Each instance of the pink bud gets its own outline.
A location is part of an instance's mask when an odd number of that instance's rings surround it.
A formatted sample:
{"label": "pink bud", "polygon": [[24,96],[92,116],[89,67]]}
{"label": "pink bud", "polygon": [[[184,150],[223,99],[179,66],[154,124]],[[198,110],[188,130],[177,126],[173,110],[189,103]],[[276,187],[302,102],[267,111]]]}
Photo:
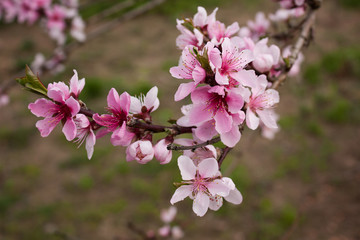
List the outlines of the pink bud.
{"label": "pink bud", "polygon": [[160,163],[161,164],[166,164],[170,162],[172,158],[172,151],[171,151],[167,149],[167,145],[171,143],[172,142],[165,140],[167,139],[161,139],[154,147],[155,157]]}
{"label": "pink bud", "polygon": [[154,155],[154,150],[151,142],[147,140],[139,140],[129,145],[126,151],[126,160],[129,161],[136,160],[137,162],[141,164],[145,164],[153,159]]}

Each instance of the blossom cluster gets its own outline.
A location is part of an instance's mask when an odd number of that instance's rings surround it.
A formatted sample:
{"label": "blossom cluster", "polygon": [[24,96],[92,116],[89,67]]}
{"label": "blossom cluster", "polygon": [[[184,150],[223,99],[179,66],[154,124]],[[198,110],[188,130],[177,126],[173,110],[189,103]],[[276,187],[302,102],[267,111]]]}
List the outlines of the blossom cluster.
{"label": "blossom cluster", "polygon": [[152,133],[141,129],[130,127],[126,124],[130,121],[142,120],[146,122],[151,122],[151,112],[155,111],[159,105],[159,100],[157,96],[158,91],[157,87],[153,87],[146,95],[138,98],[131,96],[125,91],[120,96],[114,87],[109,92],[107,98],[108,107],[107,108],[108,114],[103,114],[93,113],[89,116],[81,112],[81,108],[85,104],[78,98],[85,85],[85,79],[79,79],[75,69],[74,74],[69,83],[70,87],[63,82],[50,83],[47,88],[47,98],[41,98],[29,104],[29,108],[33,114],[44,119],[37,122],[36,125],[42,137],[47,137],[60,122],[64,123],[62,130],[68,141],[74,141],[80,145],[85,142],[88,158],[92,158],[96,139],[111,133],[111,143],[115,146],[126,146],[126,160],[131,161],[135,160],[143,165],[155,157],[161,164],[169,163],[172,157],[172,152],[166,149],[167,145],[173,141],[171,138],[163,138],[154,145],[152,143]]}
{"label": "blossom cluster", "polygon": [[[64,82],[50,83],[46,89],[42,84],[39,91],[47,98],[41,98],[32,103],[28,107],[34,115],[45,118],[35,123],[42,137],[48,136],[59,123],[63,124],[63,133],[68,141],[74,141],[80,145],[84,142],[89,159],[93,156],[95,141],[109,133],[111,145],[126,147],[126,160],[145,164],[155,158],[162,164],[167,164],[172,160],[172,145],[181,145],[183,152],[177,162],[182,178],[181,183],[174,183],[177,188],[170,201],[171,205],[188,197],[193,200],[193,210],[197,216],[204,216],[208,209],[216,211],[223,205],[223,199],[234,204],[241,204],[242,195],[230,178],[222,176],[220,169],[224,150],[232,148],[240,141],[242,132],[245,126],[252,130],[261,127],[263,136],[271,139],[278,130],[278,116],[273,109],[280,100],[278,91],[273,87],[274,80],[286,70],[290,75],[297,75],[303,57],[299,55],[294,64],[288,70],[287,59],[291,54],[290,46],[281,50],[277,45],[269,43],[272,39],[268,36],[271,19],[259,12],[254,21],[250,21],[243,28],[236,22],[228,26],[216,19],[217,8],[209,16],[204,8],[198,6],[198,11],[193,18],[177,20],[177,29],[181,32],[175,42],[182,51],[178,66],[171,67],[170,74],[175,78],[189,81],[180,84],[174,96],[175,101],[180,101],[190,96],[191,103],[180,108],[183,114],[172,126],[153,125],[152,114],[160,105],[157,87],[151,88],[147,94],[136,97],[124,92],[120,94],[113,88],[107,93],[107,114],[100,114],[89,110],[79,97],[85,85],[85,79],[79,79],[75,69],[68,87]],[[305,9],[304,1],[279,1],[282,7],[290,10],[301,7]],[[227,148],[220,150],[207,142],[214,140],[216,135]],[[170,221],[163,221],[167,224],[159,231],[165,236],[171,235]],[[153,141],[153,135],[164,131],[167,135],[157,141]],[[192,133],[192,139],[175,138],[182,133]],[[38,80],[34,84],[39,87]]]}
{"label": "blossom cluster", "polygon": [[69,33],[75,39],[80,42],[84,41],[86,37],[84,32],[85,26],[84,22],[78,13],[78,4],[77,0],[62,0],[58,2],[51,0],[2,0],[0,3],[0,20],[2,19],[7,23],[16,21],[19,23],[26,23],[30,25],[34,24],[37,21],[41,21],[48,31],[50,37],[56,41],[59,45],[63,45],[66,40],[66,34]]}

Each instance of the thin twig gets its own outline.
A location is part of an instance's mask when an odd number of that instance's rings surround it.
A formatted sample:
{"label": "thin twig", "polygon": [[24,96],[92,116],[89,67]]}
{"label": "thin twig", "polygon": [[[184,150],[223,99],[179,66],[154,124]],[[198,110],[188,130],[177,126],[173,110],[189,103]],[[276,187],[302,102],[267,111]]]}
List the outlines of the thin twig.
{"label": "thin twig", "polygon": [[220,169],[223,162],[228,153],[233,149],[229,147],[225,147],[222,151],[222,153],[218,160],[218,164],[219,168]]}
{"label": "thin twig", "polygon": [[293,47],[291,54],[288,59],[289,61],[286,68],[282,74],[275,80],[272,86],[273,90],[279,87],[286,79],[288,73],[294,64],[301,50],[306,43],[310,35],[315,19],[316,9],[311,9],[308,14],[302,28],[302,30],[298,39]]}
{"label": "thin twig", "polygon": [[194,150],[198,148],[204,147],[208,145],[216,143],[220,141],[221,141],[220,137],[217,137],[202,143],[190,146],[180,146],[172,144],[169,144],[167,147],[168,150],[173,150],[177,151],[184,150]]}

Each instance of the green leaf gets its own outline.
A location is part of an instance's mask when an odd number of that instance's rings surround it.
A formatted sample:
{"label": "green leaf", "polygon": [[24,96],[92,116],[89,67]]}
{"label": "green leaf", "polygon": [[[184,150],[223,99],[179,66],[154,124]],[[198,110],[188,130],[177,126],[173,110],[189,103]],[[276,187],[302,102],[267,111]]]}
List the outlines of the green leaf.
{"label": "green leaf", "polygon": [[21,78],[17,78],[16,81],[20,84],[27,90],[40,95],[47,97],[47,90],[46,88],[36,75],[32,72],[30,68],[26,65],[26,76]]}

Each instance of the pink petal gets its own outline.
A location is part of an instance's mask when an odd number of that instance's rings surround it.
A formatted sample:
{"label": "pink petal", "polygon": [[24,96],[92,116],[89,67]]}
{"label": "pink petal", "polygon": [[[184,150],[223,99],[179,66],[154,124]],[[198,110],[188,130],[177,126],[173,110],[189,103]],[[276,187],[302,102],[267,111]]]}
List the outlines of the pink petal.
{"label": "pink petal", "polygon": [[64,103],[66,99],[68,99],[70,95],[68,86],[65,83],[61,82],[57,82],[53,83],[50,83],[48,86],[48,94],[47,92],[48,97],[54,100],[55,101],[62,103]]}
{"label": "pink petal", "polygon": [[222,64],[222,60],[220,50],[217,48],[212,48],[208,54],[209,55],[209,59],[210,63],[212,63],[216,69],[221,68]]}
{"label": "pink petal", "polygon": [[227,201],[232,203],[235,204],[240,204],[243,200],[243,198],[241,194],[238,189],[235,188],[234,190],[231,190],[228,196],[224,197]]}
{"label": "pink petal", "polygon": [[174,97],[175,101],[179,101],[183,99],[189,95],[196,87],[196,84],[194,82],[190,82],[188,83],[183,83],[179,85],[179,87],[176,92]]}
{"label": "pink petal", "polygon": [[204,178],[213,177],[217,175],[219,170],[218,162],[213,158],[208,158],[201,161],[198,166],[198,170],[201,177]]}
{"label": "pink petal", "polygon": [[237,93],[234,91],[229,91],[227,97],[226,96],[226,100],[228,107],[228,111],[232,113],[236,113],[241,110],[242,106],[243,108],[244,101],[241,95]]}
{"label": "pink petal", "polygon": [[155,85],[154,87],[150,89],[148,93],[146,95],[144,99],[144,104],[149,110],[152,106],[153,107],[152,111],[155,111],[159,106],[159,100],[157,96],[158,94],[158,89]]}
{"label": "pink petal", "polygon": [[139,99],[135,97],[131,96],[131,102],[129,111],[132,113],[141,113],[141,111],[142,105]]}
{"label": "pink petal", "polygon": [[170,71],[171,75],[175,78],[182,79],[191,79],[192,76],[188,74],[188,73],[184,71],[182,67],[178,66],[176,66],[171,68],[170,67]]}
{"label": "pink petal", "polygon": [[109,92],[107,97],[107,101],[108,107],[109,107],[118,111],[120,111],[120,100],[118,92],[117,93],[116,89],[112,88]]}
{"label": "pink petal", "polygon": [[51,117],[58,109],[59,108],[58,105],[51,101],[43,98],[35,100],[35,103],[31,103],[28,105],[28,109],[31,110],[32,113],[38,117]]}
{"label": "pink petal", "polygon": [[216,131],[220,133],[220,134],[223,133],[230,131],[232,127],[232,118],[225,109],[219,109],[216,114],[214,118],[215,120],[215,127]]}
{"label": "pink petal", "polygon": [[93,154],[94,150],[94,146],[96,142],[96,137],[93,131],[91,129],[86,139],[86,143],[85,147],[87,151],[87,155],[89,160],[90,160]]}
{"label": "pink petal", "polygon": [[85,84],[85,80],[84,78],[80,80],[78,78],[78,74],[76,70],[74,68],[74,74],[70,81],[70,92],[74,94],[76,98],[78,97],[80,93],[83,89]]}
{"label": "pink petal", "polygon": [[229,147],[233,147],[240,141],[241,135],[240,130],[239,132],[239,128],[236,124],[235,126],[233,126],[231,130],[228,132],[220,134],[221,140],[225,145]]}
{"label": "pink petal", "polygon": [[121,100],[119,101],[120,107],[122,110],[123,111],[127,114],[128,114],[130,107],[131,102],[131,98],[129,94],[127,92],[123,92],[120,96],[119,99]]}
{"label": "pink petal", "polygon": [[75,123],[73,119],[72,118],[68,118],[65,123],[62,130],[65,136],[68,141],[72,141],[76,136],[76,132],[77,132]]}
{"label": "pink petal", "polygon": [[205,79],[206,75],[206,71],[200,66],[195,66],[194,70],[193,68],[192,76],[194,80],[197,84],[201,82]]}
{"label": "pink petal", "polygon": [[238,32],[240,28],[239,29],[239,25],[238,22],[234,22],[234,23],[227,27],[226,32],[225,30],[225,35],[229,37],[230,37]]}
{"label": "pink petal", "polygon": [[209,197],[204,193],[202,192],[198,192],[198,193],[195,197],[193,204],[193,210],[196,215],[201,217],[205,215],[209,207],[210,201]]}
{"label": "pink petal", "polygon": [[203,86],[195,89],[191,94],[191,99],[193,103],[204,103],[204,100],[208,99],[213,95],[208,91],[212,88],[209,86]]}
{"label": "pink petal", "polygon": [[219,70],[217,70],[215,75],[215,79],[218,84],[223,85],[228,85],[229,83],[229,79],[227,74],[221,74]]}
{"label": "pink petal", "polygon": [[257,110],[256,112],[260,118],[263,123],[269,128],[278,128],[276,121],[276,115],[275,117],[274,112],[269,109],[266,109],[262,110]]}
{"label": "pink petal", "polygon": [[189,113],[189,120],[188,124],[191,125],[193,125],[201,123],[212,119],[213,116],[211,111],[208,111],[204,105],[200,104],[197,104],[193,106]]}
{"label": "pink petal", "polygon": [[196,167],[193,162],[193,160],[186,156],[183,155],[178,158],[178,164],[183,181],[184,180],[190,180],[195,178],[196,172]]}
{"label": "pink petal", "polygon": [[214,211],[217,211],[223,204],[223,198],[220,196],[214,196],[216,197],[211,197],[210,200],[209,208]]}
{"label": "pink petal", "polygon": [[46,118],[42,120],[37,121],[36,126],[40,132],[40,133],[42,137],[47,137],[53,130],[56,126],[61,120],[61,118],[58,118],[53,117],[49,118]]}
{"label": "pink petal", "polygon": [[201,124],[196,128],[195,129],[195,134],[200,140],[205,141],[212,139],[212,137],[213,137],[218,134],[216,130],[215,129],[215,122],[214,120],[210,120]]}
{"label": "pink petal", "polygon": [[247,126],[251,129],[254,130],[258,127],[259,123],[259,119],[255,114],[253,111],[248,108],[246,114],[246,122]]}
{"label": "pink petal", "polygon": [[232,73],[231,75],[233,78],[244,86],[253,87],[255,87],[257,79],[257,75],[256,75],[254,70],[242,70],[235,73]]}
{"label": "pink petal", "polygon": [[223,197],[228,196],[230,191],[230,189],[222,180],[218,179],[217,179],[212,182],[210,182],[207,186],[210,193],[215,196],[215,195],[219,195]]}
{"label": "pink petal", "polygon": [[68,98],[65,102],[66,105],[68,106],[72,117],[79,113],[80,109],[80,104],[72,97]]}
{"label": "pink petal", "polygon": [[177,188],[170,201],[170,202],[172,205],[177,202],[181,201],[187,197],[192,193],[192,186],[190,185],[184,185]]}
{"label": "pink petal", "polygon": [[128,131],[126,126],[126,122],[123,122],[122,126],[121,127],[116,129],[111,136],[111,141],[112,145],[117,146],[128,146],[135,135],[134,133]]}

